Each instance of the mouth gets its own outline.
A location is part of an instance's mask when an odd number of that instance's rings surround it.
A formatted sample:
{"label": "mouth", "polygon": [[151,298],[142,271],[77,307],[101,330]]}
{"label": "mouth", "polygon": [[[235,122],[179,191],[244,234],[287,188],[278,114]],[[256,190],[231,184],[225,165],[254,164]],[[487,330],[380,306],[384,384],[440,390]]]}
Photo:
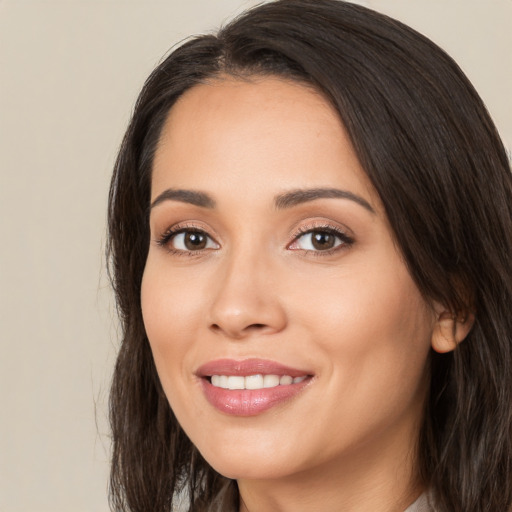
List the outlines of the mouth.
{"label": "mouth", "polygon": [[312,381],[314,376],[311,372],[286,366],[270,361],[258,359],[251,359],[240,361],[223,359],[208,363],[200,367],[196,373],[201,381],[203,392],[208,402],[222,413],[234,416],[253,416],[261,414],[271,408],[287,402],[296,396]]}
{"label": "mouth", "polygon": [[278,386],[285,386],[299,383],[308,378],[308,375],[303,375],[295,378],[289,375],[285,375],[269,374],[265,375],[261,374],[256,374],[254,375],[243,376],[225,375],[212,375],[209,379],[212,386],[232,390],[239,390],[243,389],[252,390],[274,388]]}

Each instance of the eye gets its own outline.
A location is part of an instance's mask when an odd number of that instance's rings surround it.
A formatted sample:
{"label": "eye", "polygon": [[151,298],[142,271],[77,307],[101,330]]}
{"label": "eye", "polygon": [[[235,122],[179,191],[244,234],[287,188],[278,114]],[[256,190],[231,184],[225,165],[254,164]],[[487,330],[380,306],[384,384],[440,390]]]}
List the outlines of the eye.
{"label": "eye", "polygon": [[158,242],[159,245],[168,247],[171,251],[180,252],[196,252],[207,249],[218,249],[219,245],[205,232],[198,229],[184,228],[172,229],[168,230]]}
{"label": "eye", "polygon": [[288,248],[294,250],[314,251],[317,252],[322,251],[327,252],[343,245],[349,245],[353,243],[353,240],[344,233],[333,228],[329,227],[330,228],[317,228],[306,231],[299,234]]}

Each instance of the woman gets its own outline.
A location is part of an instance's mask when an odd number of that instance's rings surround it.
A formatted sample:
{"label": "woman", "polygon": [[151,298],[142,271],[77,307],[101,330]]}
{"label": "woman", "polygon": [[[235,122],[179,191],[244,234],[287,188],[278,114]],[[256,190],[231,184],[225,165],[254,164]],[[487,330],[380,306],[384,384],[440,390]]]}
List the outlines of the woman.
{"label": "woman", "polygon": [[112,502],[114,510],[169,511],[185,493],[189,510],[256,511],[276,510],[477,512],[510,510],[512,502],[511,469],[511,305],[512,181],[505,151],[478,95],[453,61],[433,43],[398,22],[364,8],[335,0],[283,0],[256,7],[214,35],[192,39],[169,55],[150,76],[141,93],[116,164],[110,195],[109,221],[111,269],[123,327],[123,338],[111,390],[111,419],[113,431]]}

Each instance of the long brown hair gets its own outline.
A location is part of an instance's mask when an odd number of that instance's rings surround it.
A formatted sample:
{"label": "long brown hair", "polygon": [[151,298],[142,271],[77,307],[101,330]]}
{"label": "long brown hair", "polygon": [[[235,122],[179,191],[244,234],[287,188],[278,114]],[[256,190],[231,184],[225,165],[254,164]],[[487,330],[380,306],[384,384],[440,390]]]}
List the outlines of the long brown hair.
{"label": "long brown hair", "polygon": [[[221,74],[237,76],[276,75],[315,86],[335,107],[348,132],[361,163],[383,202],[395,238],[414,281],[426,299],[443,303],[457,316],[475,315],[475,324],[467,339],[452,354],[431,354],[431,386],[418,451],[420,471],[441,512],[490,512],[510,510],[512,503],[512,274],[512,179],[506,154],[496,130],[479,96],[454,61],[432,42],[401,23],[360,6],[335,0],[280,0],[250,10],[214,35],[196,37],[175,50],[155,69],[142,89],[118,156],[110,189],[108,258],[122,325],[122,339],[112,384],[110,402],[113,448],[111,479],[111,505],[115,511],[165,512],[183,492],[189,497],[189,511],[207,510],[227,481],[206,463],[179,426],[162,391],[144,328],[140,304],[140,286],[149,244],[148,212],[153,154],[166,116],[179,95],[196,84]],[[236,485],[232,484],[233,508],[237,500]]]}

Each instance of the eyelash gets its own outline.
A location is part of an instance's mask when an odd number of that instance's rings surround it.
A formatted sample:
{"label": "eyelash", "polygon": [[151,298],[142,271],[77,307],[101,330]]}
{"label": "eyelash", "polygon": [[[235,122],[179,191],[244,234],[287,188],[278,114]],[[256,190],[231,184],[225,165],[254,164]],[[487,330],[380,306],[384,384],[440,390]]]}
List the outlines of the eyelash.
{"label": "eyelash", "polygon": [[355,240],[339,228],[326,224],[315,224],[313,225],[300,227],[293,235],[293,241],[287,246],[288,248],[299,241],[305,235],[313,233],[326,233],[339,239],[341,243],[330,249],[322,250],[295,249],[317,257],[328,256],[340,250],[346,249],[352,245]]}
{"label": "eyelash", "polygon": [[193,225],[179,224],[171,227],[160,236],[156,241],[158,245],[164,248],[173,255],[193,257],[200,255],[205,249],[195,251],[176,249],[170,245],[171,240],[181,233],[195,233],[202,234],[212,241],[214,239],[204,230]]}
{"label": "eyelash", "polygon": [[[321,250],[295,249],[318,257],[330,255],[340,250],[348,248],[354,243],[354,239],[341,230],[330,225],[321,224],[323,225],[316,225],[304,226],[298,229],[293,235],[293,241],[287,245],[287,248],[298,242],[303,236],[313,233],[326,233],[339,239],[340,243],[331,249]],[[173,226],[163,233],[156,241],[158,245],[164,248],[173,255],[193,257],[201,255],[206,249],[200,249],[195,251],[178,249],[173,248],[170,244],[171,240],[181,233],[197,233],[202,234],[217,244],[213,238],[204,230],[192,225],[185,225],[181,224]]]}

